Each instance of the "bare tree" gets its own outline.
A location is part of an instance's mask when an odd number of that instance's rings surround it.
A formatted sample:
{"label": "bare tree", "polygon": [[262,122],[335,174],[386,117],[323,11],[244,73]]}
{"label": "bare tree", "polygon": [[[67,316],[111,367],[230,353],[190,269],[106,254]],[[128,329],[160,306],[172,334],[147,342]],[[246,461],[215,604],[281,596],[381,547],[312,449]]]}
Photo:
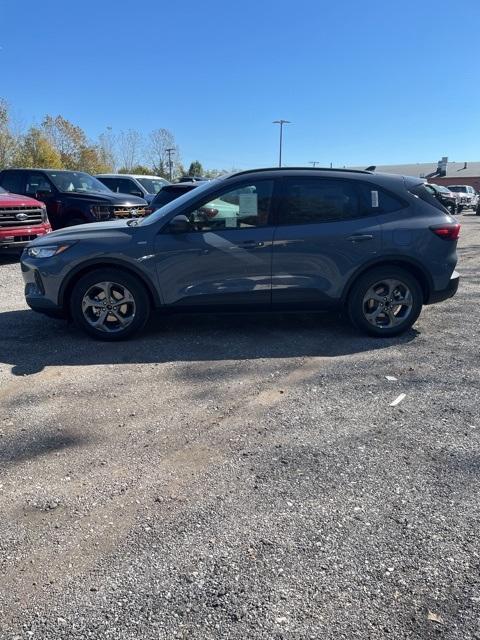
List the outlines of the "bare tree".
{"label": "bare tree", "polygon": [[117,164],[116,153],[116,137],[111,127],[107,127],[107,130],[99,135],[98,140],[99,155],[101,160],[105,166],[109,166],[111,171],[115,170]]}
{"label": "bare tree", "polygon": [[174,135],[168,130],[163,128],[159,128],[151,132],[149,136],[147,154],[155,173],[160,176],[168,177],[169,173],[169,155],[167,152],[168,149],[174,149],[171,155],[175,160],[175,165],[180,163],[180,154],[178,146],[175,143]]}
{"label": "bare tree", "polygon": [[138,131],[131,129],[125,131],[121,131],[118,137],[118,148],[120,160],[122,164],[122,167],[129,171],[131,171],[134,166],[138,164],[142,150],[143,144],[143,137]]}

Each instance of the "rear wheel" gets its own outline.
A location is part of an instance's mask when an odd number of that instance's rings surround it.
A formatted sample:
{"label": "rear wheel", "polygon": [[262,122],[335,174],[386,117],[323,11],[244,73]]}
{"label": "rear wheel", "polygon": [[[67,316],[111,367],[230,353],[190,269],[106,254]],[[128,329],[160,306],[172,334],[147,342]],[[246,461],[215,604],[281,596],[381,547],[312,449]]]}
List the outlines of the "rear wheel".
{"label": "rear wheel", "polygon": [[417,280],[407,271],[399,267],[392,265],[392,267],[380,267],[367,272],[358,279],[352,287],[348,300],[348,313],[353,325],[370,335],[386,337],[398,335],[409,329],[417,320],[422,308],[423,300],[422,290]]}
{"label": "rear wheel", "polygon": [[149,317],[150,307],[148,295],[142,282],[134,276],[120,270],[108,269],[98,269],[85,275],[75,284],[70,301],[72,316],[77,325],[87,333],[95,338],[106,341],[115,341],[127,339],[142,329]]}

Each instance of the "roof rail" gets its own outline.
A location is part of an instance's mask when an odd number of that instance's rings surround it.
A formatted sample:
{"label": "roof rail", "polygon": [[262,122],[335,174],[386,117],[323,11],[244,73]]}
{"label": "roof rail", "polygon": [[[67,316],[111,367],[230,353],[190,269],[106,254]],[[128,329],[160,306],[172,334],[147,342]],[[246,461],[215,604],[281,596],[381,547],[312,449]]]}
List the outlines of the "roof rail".
{"label": "roof rail", "polygon": [[246,170],[233,173],[225,177],[227,179],[242,175],[246,175],[252,173],[265,172],[278,171],[299,170],[311,172],[323,172],[327,171],[329,172],[350,173],[371,174],[373,171],[363,170],[342,168],[320,167],[314,167],[298,166],[296,167],[268,167]]}

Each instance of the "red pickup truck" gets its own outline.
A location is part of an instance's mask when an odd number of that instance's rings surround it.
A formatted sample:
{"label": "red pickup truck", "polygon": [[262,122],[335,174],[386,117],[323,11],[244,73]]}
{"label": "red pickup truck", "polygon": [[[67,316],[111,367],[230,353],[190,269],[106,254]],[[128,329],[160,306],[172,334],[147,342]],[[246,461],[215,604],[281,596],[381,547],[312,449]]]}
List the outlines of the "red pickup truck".
{"label": "red pickup truck", "polygon": [[18,251],[32,240],[40,236],[44,235],[52,230],[48,220],[46,209],[44,204],[29,197],[9,193],[0,187],[0,253],[8,251]]}

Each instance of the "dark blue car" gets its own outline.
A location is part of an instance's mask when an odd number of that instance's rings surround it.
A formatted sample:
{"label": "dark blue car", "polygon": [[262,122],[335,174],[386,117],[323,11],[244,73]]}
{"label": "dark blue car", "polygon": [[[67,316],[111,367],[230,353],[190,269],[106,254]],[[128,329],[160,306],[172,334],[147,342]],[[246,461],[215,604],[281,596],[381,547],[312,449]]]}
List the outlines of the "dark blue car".
{"label": "dark blue car", "polygon": [[374,336],[394,336],[413,326],[423,306],[454,296],[458,286],[456,245],[460,227],[440,202],[429,193],[420,179],[362,171],[291,168],[254,170],[234,174],[203,184],[164,206],[146,218],[82,226],[58,231],[31,243],[23,252],[22,263],[26,299],[31,308],[45,313],[70,315],[89,335],[106,340],[126,339],[143,327],[153,307],[168,310],[308,310],[345,309],[355,326]]}

